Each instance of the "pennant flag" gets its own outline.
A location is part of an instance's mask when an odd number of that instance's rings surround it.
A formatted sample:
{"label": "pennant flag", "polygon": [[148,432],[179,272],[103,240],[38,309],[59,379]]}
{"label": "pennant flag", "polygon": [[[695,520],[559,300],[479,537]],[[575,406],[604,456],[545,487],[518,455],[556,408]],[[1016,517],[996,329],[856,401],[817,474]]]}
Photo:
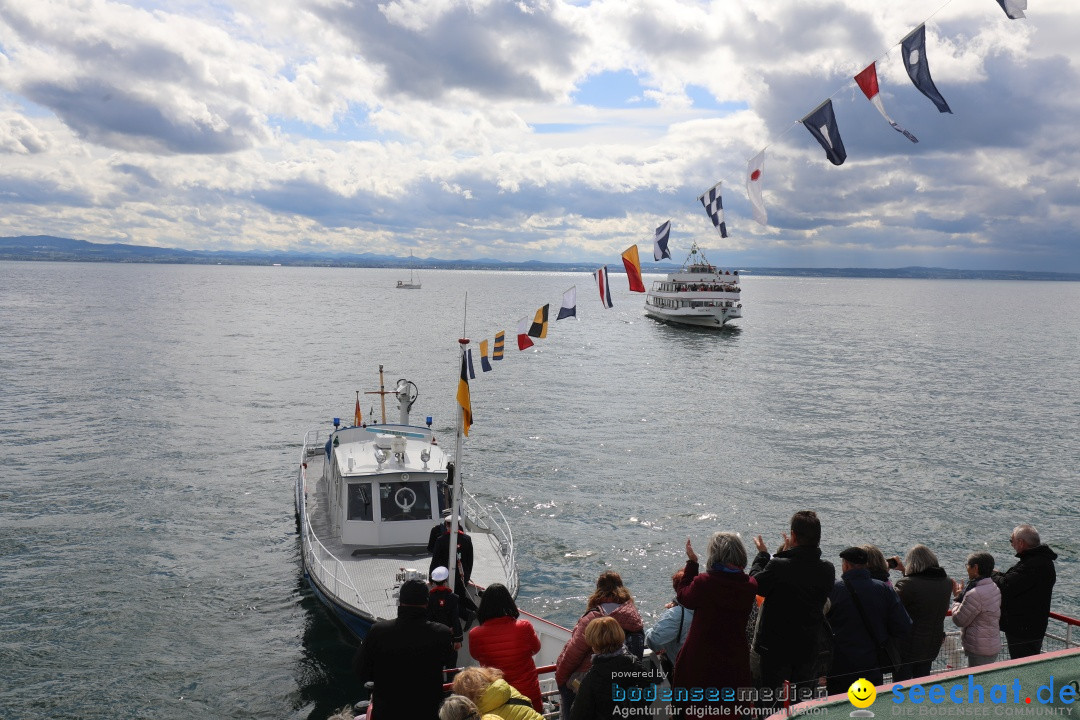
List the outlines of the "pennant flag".
{"label": "pennant flag", "polygon": [[636,243],[622,253],[622,259],[628,279],[630,292],[646,292],[641,275],[641,269],[639,255]]}
{"label": "pennant flag", "polygon": [[593,272],[594,279],[596,280],[599,290],[602,303],[604,307],[609,309],[613,307],[610,292],[607,265]]}
{"label": "pennant flag", "polygon": [[671,221],[670,220],[655,229],[654,246],[654,261],[658,261],[664,258],[671,258],[668,248]]}
{"label": "pennant flag", "polygon": [[556,321],[560,320],[566,317],[576,317],[576,285],[564,292],[562,300],[562,304],[557,317]]}
{"label": "pennant flag", "polygon": [[546,304],[538,310],[535,315],[534,320],[528,331],[529,336],[542,339],[546,338],[548,326],[549,308],[549,304]]}
{"label": "pennant flag", "polygon": [[462,410],[463,416],[463,434],[468,437],[470,427],[473,420],[471,406],[471,401],[469,385],[468,381],[469,377],[469,370],[467,364],[466,353],[462,353],[462,359],[459,384],[457,392],[457,400]]}
{"label": "pennant flag", "polygon": [[467,357],[468,373],[470,379],[475,379],[476,376],[475,373],[473,361],[472,350],[473,349],[469,348],[466,354]]}
{"label": "pennant flag", "polygon": [[483,372],[488,372],[492,370],[488,357],[488,341],[485,339],[479,343],[480,357],[481,367]]}
{"label": "pennant flag", "polygon": [[519,352],[534,345],[528,334],[529,325],[527,316],[521,319],[518,324],[517,335],[517,341]]}
{"label": "pennant flag", "polygon": [[698,198],[722,238],[728,237],[724,217],[721,193],[720,189],[722,182],[716,185]]}
{"label": "pennant flag", "polygon": [[503,360],[504,350],[505,331],[498,331],[495,336],[492,358],[493,361]]}
{"label": "pennant flag", "polygon": [[925,25],[921,25],[902,40],[902,50],[905,67],[910,78],[917,89],[933,102],[941,113],[953,113],[937,89],[931,77],[925,50]]}
{"label": "pennant flag", "polygon": [[893,121],[884,108],[880,97],[875,61],[857,75],[853,77],[866,97],[893,128],[914,143],[919,142],[916,137]]}
{"label": "pennant flag", "polygon": [[825,150],[827,157],[831,163],[838,166],[843,164],[847,156],[838,128],[831,99],[829,98],[803,118],[800,121],[817,140]]}
{"label": "pennant flag", "polygon": [[1018,19],[1026,17],[1024,11],[1027,8],[1027,0],[996,0],[1010,19]]}
{"label": "pennant flag", "polygon": [[757,222],[763,225],[767,225],[767,216],[762,195],[762,180],[764,168],[765,150],[763,149],[748,162],[747,178],[746,183],[748,198],[751,204],[754,218]]}
{"label": "pennant flag", "polygon": [[363,425],[362,412],[359,401],[359,391],[356,391],[356,402],[354,414],[354,425],[358,427]]}

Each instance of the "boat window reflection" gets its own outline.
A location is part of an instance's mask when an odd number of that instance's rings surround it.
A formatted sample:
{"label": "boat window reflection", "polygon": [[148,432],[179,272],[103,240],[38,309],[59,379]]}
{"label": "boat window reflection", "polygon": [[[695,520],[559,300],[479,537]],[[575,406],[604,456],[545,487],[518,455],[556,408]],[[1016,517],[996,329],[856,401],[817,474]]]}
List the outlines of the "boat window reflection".
{"label": "boat window reflection", "polygon": [[418,482],[403,482],[379,483],[381,519],[385,521],[414,520],[425,520],[432,519],[429,482],[425,481]]}
{"label": "boat window reflection", "polygon": [[349,483],[348,488],[348,520],[365,520],[369,521],[373,519],[372,497],[370,487],[370,483]]}

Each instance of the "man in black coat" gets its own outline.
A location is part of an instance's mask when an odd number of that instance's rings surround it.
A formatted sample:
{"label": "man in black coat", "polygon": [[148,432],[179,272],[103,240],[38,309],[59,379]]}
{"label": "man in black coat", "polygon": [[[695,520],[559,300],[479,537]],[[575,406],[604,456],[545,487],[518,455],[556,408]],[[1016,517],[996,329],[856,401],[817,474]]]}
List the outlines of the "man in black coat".
{"label": "man in black coat", "polygon": [[450,558],[451,537],[449,533],[452,526],[452,518],[448,516],[445,520],[446,532],[435,540],[433,553],[429,568],[429,576],[438,567],[445,567],[452,570],[455,574],[455,592],[461,600],[462,609],[474,611],[476,608],[466,593],[466,587],[471,578],[474,559],[472,539],[463,530],[459,519],[459,524],[457,536],[457,563]]}
{"label": "man in black coat", "polygon": [[410,580],[403,583],[399,591],[398,615],[396,619],[376,622],[369,630],[357,651],[352,665],[360,683],[372,682],[372,720],[395,720],[401,718],[420,720],[437,720],[439,708],[443,698],[443,670],[454,653],[451,630],[444,625],[426,620],[429,589],[422,581]]}
{"label": "man in black coat", "polygon": [[1037,530],[1029,524],[1020,524],[1013,531],[1009,541],[1020,561],[1004,573],[995,571],[992,576],[1001,593],[1001,606],[1000,627],[1005,633],[1011,659],[1026,657],[1040,653],[1049,618],[1052,590],[1056,580],[1055,560],[1057,555],[1049,546],[1042,544]]}
{"label": "man in black coat", "polygon": [[[824,623],[824,606],[835,581],[835,567],[821,558],[820,544],[821,530],[820,521],[814,511],[798,511],[791,517],[790,536],[785,534],[780,550],[771,559],[761,535],[754,540],[758,550],[749,574],[757,580],[759,594],[765,598],[760,610],[760,618],[752,649],[761,659],[760,687],[776,691],[782,688],[785,680],[796,686],[809,687],[816,681],[814,662],[818,647],[818,635]],[[762,702],[761,706],[775,703]]]}
{"label": "man in black coat", "polygon": [[890,639],[897,646],[910,632],[912,621],[895,591],[883,582],[872,578],[867,567],[867,552],[862,547],[850,547],[839,553],[842,560],[842,577],[835,583],[830,596],[830,607],[827,617],[832,627],[835,641],[833,661],[826,685],[830,694],[846,692],[852,683],[863,677],[875,686],[882,684],[884,671],[892,672],[892,668],[883,667],[883,661],[878,652],[879,645]]}

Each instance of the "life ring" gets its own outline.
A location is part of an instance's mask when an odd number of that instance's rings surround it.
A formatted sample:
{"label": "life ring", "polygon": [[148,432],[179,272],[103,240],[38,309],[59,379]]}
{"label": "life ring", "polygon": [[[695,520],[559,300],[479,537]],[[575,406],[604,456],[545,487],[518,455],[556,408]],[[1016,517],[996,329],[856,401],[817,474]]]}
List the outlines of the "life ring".
{"label": "life ring", "polygon": [[397,490],[394,495],[394,503],[405,513],[410,512],[412,507],[416,504],[417,498],[415,491],[408,487],[402,487]]}

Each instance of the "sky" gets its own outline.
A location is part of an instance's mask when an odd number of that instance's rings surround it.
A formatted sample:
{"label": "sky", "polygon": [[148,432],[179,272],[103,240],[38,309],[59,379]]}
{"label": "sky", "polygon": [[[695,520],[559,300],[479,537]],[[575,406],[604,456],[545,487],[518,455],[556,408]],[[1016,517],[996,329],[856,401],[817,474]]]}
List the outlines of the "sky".
{"label": "sky", "polygon": [[[52,235],[92,241],[210,250],[297,250],[463,259],[613,263],[636,242],[648,271],[654,228],[670,218],[672,259],[680,262],[696,241],[715,264],[748,267],[932,267],[1080,272],[1080,4],[1075,0],[1031,0],[1024,19],[1010,20],[995,0],[714,0],[386,0],[0,0],[0,235]],[[928,69],[953,114],[943,114],[915,88],[905,72],[899,41],[925,21]],[[848,159],[836,167],[799,120],[831,96]],[[851,79],[874,60],[887,114],[920,140],[916,145],[889,127]],[[763,149],[766,226],[754,221],[746,192],[747,162]],[[721,239],[697,199],[720,181],[729,237]]]}

